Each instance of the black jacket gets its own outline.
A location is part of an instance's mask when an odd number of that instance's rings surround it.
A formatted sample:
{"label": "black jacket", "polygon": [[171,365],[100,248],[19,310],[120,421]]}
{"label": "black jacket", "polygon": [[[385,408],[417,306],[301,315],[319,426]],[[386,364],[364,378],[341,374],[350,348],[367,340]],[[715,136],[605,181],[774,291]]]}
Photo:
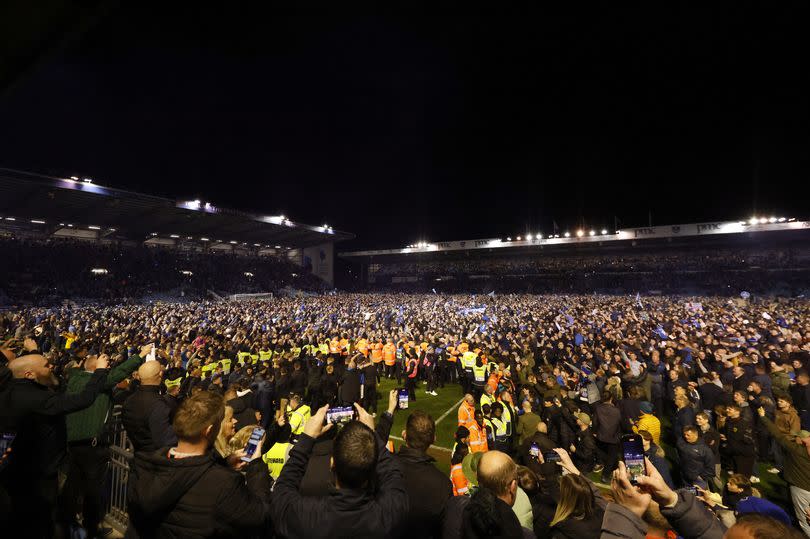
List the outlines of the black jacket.
{"label": "black jacket", "polygon": [[584,473],[590,473],[593,469],[596,458],[596,446],[595,439],[590,428],[578,431],[576,435],[575,445],[576,451],[571,454],[572,459],[579,470]]}
{"label": "black jacket", "polygon": [[729,455],[734,456],[740,456],[753,457],[756,453],[756,448],[753,437],[753,430],[751,424],[743,419],[742,416],[735,420],[730,418],[726,420],[724,431],[726,438],[726,447]]}
{"label": "black jacket", "polygon": [[122,407],[122,422],[133,445],[135,452],[146,451],[154,451],[161,447],[174,446],[178,442],[170,423],[171,410],[159,392],[159,386],[152,385],[150,386],[140,386],[137,391],[128,398]]}
{"label": "black jacket", "polygon": [[622,429],[624,433],[633,433],[631,421],[637,421],[641,415],[640,406],[641,401],[637,399],[626,398],[619,400],[618,405],[622,420]]}
{"label": "black jacket", "polygon": [[381,439],[377,437],[379,457],[375,472],[377,489],[374,495],[364,489],[330,489],[329,495],[324,497],[303,497],[299,490],[315,440],[307,435],[303,434],[290,452],[289,458],[276,482],[273,493],[272,516],[277,534],[284,538],[346,538],[357,539],[384,538],[399,536],[408,511],[408,498],[399,464],[385,448]]}
{"label": "black jacket", "polygon": [[592,428],[598,440],[605,443],[617,444],[620,442],[621,430],[621,414],[618,408],[612,405],[604,403],[598,403],[594,406],[593,421]]}
{"label": "black jacket", "polygon": [[339,401],[342,405],[347,406],[360,401],[360,371],[357,369],[349,370],[347,369],[343,374],[339,391]]}
{"label": "black jacket", "polygon": [[462,515],[463,520],[462,525],[462,536],[466,539],[522,539],[525,535],[517,516],[509,505],[505,502],[498,498],[495,498],[492,506],[494,519],[496,520],[500,528],[499,533],[483,533],[474,526],[475,520],[472,516],[472,512],[481,510],[475,503],[475,494],[470,502],[464,507]]}
{"label": "black jacket", "polygon": [[713,383],[704,383],[698,387],[698,393],[700,394],[701,402],[701,406],[703,410],[710,410],[713,414],[715,406],[722,404],[728,404],[729,400],[729,395],[720,387]]}
{"label": "black jacket", "polygon": [[541,477],[558,477],[560,472],[560,466],[554,463],[547,463],[541,464],[531,456],[530,452],[531,444],[536,443],[541,452],[545,452],[552,451],[558,445],[546,434],[537,432],[522,444],[518,450],[518,455],[520,462]]}
{"label": "black jacket", "polygon": [[245,468],[245,476],[216,461],[211,453],[201,456],[178,459],[168,458],[168,447],[153,452],[137,453],[128,481],[128,508],[130,523],[126,534],[127,538],[242,538],[260,534],[264,536],[272,532],[269,516],[272,480],[263,461],[257,458]]}
{"label": "black jacket", "polygon": [[[28,485],[32,479],[55,477],[67,452],[67,433],[65,415],[83,409],[91,405],[103,388],[109,369],[97,369],[90,378],[83,391],[77,394],[59,393],[48,387],[27,379],[14,379],[7,382],[7,388],[2,394],[0,405],[5,415],[3,428],[16,433],[12,451],[8,458],[3,474],[4,478],[15,482],[21,477]],[[23,488],[23,483],[15,485]]]}
{"label": "black jacket", "polygon": [[225,404],[233,408],[233,416],[237,421],[235,428],[235,432],[244,427],[250,425],[254,425],[258,423],[256,416],[256,410],[251,406],[252,396],[252,392],[240,397],[234,398]]}
{"label": "black jacket", "polygon": [[700,478],[707,480],[715,476],[714,455],[711,449],[700,439],[694,443],[689,443],[684,440],[682,436],[679,436],[676,441],[679,457],[679,466],[682,478],[687,485],[690,485]]}
{"label": "black jacket", "polygon": [[439,537],[442,511],[448,499],[453,496],[453,488],[450,479],[436,467],[434,459],[426,454],[403,445],[396,456],[401,468],[409,501],[409,508],[408,516],[404,523],[403,537]]}

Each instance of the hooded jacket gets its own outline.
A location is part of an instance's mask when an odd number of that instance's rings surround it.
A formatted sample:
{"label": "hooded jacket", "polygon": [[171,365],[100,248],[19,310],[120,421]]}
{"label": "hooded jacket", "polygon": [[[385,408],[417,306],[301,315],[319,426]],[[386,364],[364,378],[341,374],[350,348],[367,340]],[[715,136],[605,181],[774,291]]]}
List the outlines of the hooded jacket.
{"label": "hooded jacket", "polygon": [[272,482],[265,464],[261,459],[253,460],[245,469],[245,476],[215,461],[213,454],[178,459],[169,457],[167,447],[153,452],[136,453],[128,484],[128,512],[131,520],[125,537],[129,539],[168,538],[241,538],[255,534],[271,535],[270,517],[270,502]]}

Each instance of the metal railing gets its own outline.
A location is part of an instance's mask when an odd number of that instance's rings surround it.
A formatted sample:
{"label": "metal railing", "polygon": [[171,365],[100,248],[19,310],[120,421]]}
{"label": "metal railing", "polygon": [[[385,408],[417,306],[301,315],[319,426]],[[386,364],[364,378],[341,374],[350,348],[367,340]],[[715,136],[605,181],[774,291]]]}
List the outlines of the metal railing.
{"label": "metal railing", "polygon": [[106,513],[105,522],[121,534],[125,533],[129,518],[127,512],[127,485],[131,463],[134,455],[133,448],[123,427],[120,415],[120,407],[116,407],[110,419],[111,423],[110,427],[113,435],[113,439],[110,449],[110,473],[108,479],[108,484],[106,500]]}

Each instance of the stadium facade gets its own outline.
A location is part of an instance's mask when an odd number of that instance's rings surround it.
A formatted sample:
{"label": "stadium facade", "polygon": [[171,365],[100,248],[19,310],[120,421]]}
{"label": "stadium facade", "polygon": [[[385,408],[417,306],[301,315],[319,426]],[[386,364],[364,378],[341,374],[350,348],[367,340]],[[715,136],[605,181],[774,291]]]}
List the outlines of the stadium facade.
{"label": "stadium facade", "polygon": [[[720,257],[724,253],[768,253],[778,249],[790,252],[797,267],[790,268],[806,276],[810,263],[810,222],[790,217],[755,217],[745,221],[724,221],[627,228],[609,232],[605,230],[583,230],[546,236],[537,235],[438,242],[422,242],[397,249],[356,251],[339,253],[340,258],[359,266],[360,278],[364,287],[394,287],[421,284],[429,289],[433,286],[445,288],[449,282],[458,281],[458,274],[463,273],[467,284],[497,275],[501,278],[521,278],[545,273],[534,269],[554,260],[566,260],[569,267],[579,258],[606,259],[613,257],[631,261],[622,270],[640,272],[632,264],[633,257],[642,256],[653,259],[701,253],[707,258]],[[736,270],[763,270],[763,256],[751,256],[742,266],[737,262]],[[494,265],[499,265],[497,271],[486,271]],[[610,268],[614,275],[618,273],[617,268]],[[520,270],[514,267],[520,262]]]}

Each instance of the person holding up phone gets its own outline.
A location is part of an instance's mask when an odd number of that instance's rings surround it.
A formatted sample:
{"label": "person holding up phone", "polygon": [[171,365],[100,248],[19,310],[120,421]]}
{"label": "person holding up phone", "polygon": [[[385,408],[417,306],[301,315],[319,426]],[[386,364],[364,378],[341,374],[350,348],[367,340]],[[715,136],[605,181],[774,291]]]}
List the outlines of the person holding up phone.
{"label": "person holding up phone", "polygon": [[12,501],[12,509],[16,517],[27,523],[26,536],[31,537],[52,537],[58,490],[58,473],[67,455],[66,415],[90,406],[103,388],[108,371],[107,356],[100,357],[94,367],[94,371],[83,390],[75,395],[56,391],[58,381],[49,360],[37,353],[16,357],[9,365],[13,379],[2,395],[4,400],[0,404],[7,418],[7,424],[2,428],[16,434],[2,478],[3,483]]}
{"label": "person holding up phone", "polygon": [[[331,465],[335,488],[327,497],[305,497],[299,491],[316,438],[336,427],[326,421],[328,406],[324,406],[311,416],[274,486],[272,512],[276,533],[283,537],[328,538],[340,529],[342,536],[387,538],[399,530],[407,511],[408,501],[401,469],[392,454],[385,449],[383,440],[374,432],[374,419],[360,405],[354,404],[358,419],[347,423],[334,438]],[[364,493],[369,481],[375,481],[377,487],[374,494]]]}
{"label": "person holding up phone", "polygon": [[[218,537],[243,537],[257,535],[268,535],[267,525],[269,518],[272,482],[267,467],[261,459],[264,437],[253,443],[253,453],[249,458],[244,450],[235,453],[229,461],[233,468],[215,460],[212,450],[225,414],[223,397],[211,391],[202,391],[186,399],[177,410],[173,425],[178,437],[177,445],[148,452],[136,453],[128,483],[128,512],[135,537],[176,536],[210,536],[215,529]],[[235,470],[244,470],[245,476]],[[246,463],[240,457],[248,458]]]}

